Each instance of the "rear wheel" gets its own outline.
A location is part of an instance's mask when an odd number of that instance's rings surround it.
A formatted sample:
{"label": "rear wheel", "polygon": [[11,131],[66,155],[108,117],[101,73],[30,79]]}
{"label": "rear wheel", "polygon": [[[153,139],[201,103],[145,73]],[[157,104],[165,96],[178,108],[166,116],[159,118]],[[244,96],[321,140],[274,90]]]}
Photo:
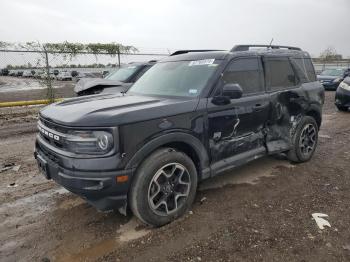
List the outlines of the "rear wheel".
{"label": "rear wheel", "polygon": [[170,148],[158,150],[149,156],[138,169],[133,181],[129,195],[129,201],[131,209],[136,216],[143,222],[149,225],[156,226],[162,226],[174,220],[184,214],[191,206],[195,197],[197,185],[197,172],[194,164],[190,158],[182,152],[178,152]]}
{"label": "rear wheel", "polygon": [[292,138],[292,148],[288,151],[287,155],[288,159],[294,162],[298,163],[305,162],[311,159],[316,148],[318,140],[318,126],[314,118],[309,116],[305,116],[301,120],[296,129]]}

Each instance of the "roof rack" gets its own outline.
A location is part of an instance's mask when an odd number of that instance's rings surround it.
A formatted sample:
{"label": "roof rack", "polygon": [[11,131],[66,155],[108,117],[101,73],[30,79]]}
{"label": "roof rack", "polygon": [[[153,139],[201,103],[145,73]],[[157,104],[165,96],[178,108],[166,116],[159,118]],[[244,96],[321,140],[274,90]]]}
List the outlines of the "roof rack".
{"label": "roof rack", "polygon": [[218,51],[224,51],[222,50],[216,50],[212,49],[212,50],[210,49],[206,49],[208,50],[180,50],[176,51],[169,56],[181,55],[179,54],[185,54],[191,52],[203,52]]}
{"label": "roof rack", "polygon": [[242,51],[250,51],[248,50],[252,47],[263,47],[273,49],[281,49],[296,50],[301,51],[301,48],[297,47],[288,46],[270,45],[235,45],[231,50],[231,52]]}

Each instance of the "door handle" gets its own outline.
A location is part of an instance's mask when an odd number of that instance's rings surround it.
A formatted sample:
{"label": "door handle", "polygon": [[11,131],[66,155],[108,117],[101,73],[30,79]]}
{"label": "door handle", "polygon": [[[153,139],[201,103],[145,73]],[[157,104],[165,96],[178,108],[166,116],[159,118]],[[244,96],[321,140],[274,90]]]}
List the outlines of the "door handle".
{"label": "door handle", "polygon": [[264,109],[265,107],[265,105],[263,104],[256,104],[253,108],[254,111],[260,111]]}

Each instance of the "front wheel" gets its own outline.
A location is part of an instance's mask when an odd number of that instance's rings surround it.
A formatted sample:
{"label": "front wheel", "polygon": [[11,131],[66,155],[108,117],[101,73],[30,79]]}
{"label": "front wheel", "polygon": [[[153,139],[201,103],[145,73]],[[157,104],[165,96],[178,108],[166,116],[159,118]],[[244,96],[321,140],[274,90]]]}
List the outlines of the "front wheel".
{"label": "front wheel", "polygon": [[292,145],[290,149],[287,154],[288,159],[293,162],[298,163],[309,161],[313,155],[317,145],[318,139],[318,126],[314,118],[308,116],[304,116],[299,123],[293,135],[292,140]]}
{"label": "front wheel", "polygon": [[191,206],[195,197],[197,185],[197,172],[194,164],[190,158],[185,154],[170,148],[165,148],[156,151],[147,158],[138,169],[132,183],[129,195],[129,201],[131,209],[136,216],[143,222],[149,225],[158,227],[168,223],[183,215]]}

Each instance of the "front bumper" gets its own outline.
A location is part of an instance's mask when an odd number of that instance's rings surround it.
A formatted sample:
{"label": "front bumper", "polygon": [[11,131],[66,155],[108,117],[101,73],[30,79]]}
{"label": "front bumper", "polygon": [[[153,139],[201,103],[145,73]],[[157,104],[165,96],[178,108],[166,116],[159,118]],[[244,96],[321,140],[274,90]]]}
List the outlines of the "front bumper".
{"label": "front bumper", "polygon": [[[122,208],[126,206],[127,202],[127,195],[133,170],[114,170],[117,159],[115,155],[110,157],[102,158],[96,158],[80,159],[72,158],[59,154],[38,135],[37,137],[34,155],[40,168],[47,179],[51,179],[58,183],[71,192],[76,194],[82,197],[89,203],[98,209],[104,211]],[[128,176],[127,182],[117,182],[118,176]]]}
{"label": "front bumper", "polygon": [[342,88],[338,88],[336,92],[335,99],[335,104],[338,106],[346,107],[350,107],[350,91],[346,90],[345,90]]}
{"label": "front bumper", "polygon": [[341,82],[334,82],[336,83],[332,82],[322,82],[321,80],[321,82],[323,86],[326,90],[336,90],[340,83]]}

